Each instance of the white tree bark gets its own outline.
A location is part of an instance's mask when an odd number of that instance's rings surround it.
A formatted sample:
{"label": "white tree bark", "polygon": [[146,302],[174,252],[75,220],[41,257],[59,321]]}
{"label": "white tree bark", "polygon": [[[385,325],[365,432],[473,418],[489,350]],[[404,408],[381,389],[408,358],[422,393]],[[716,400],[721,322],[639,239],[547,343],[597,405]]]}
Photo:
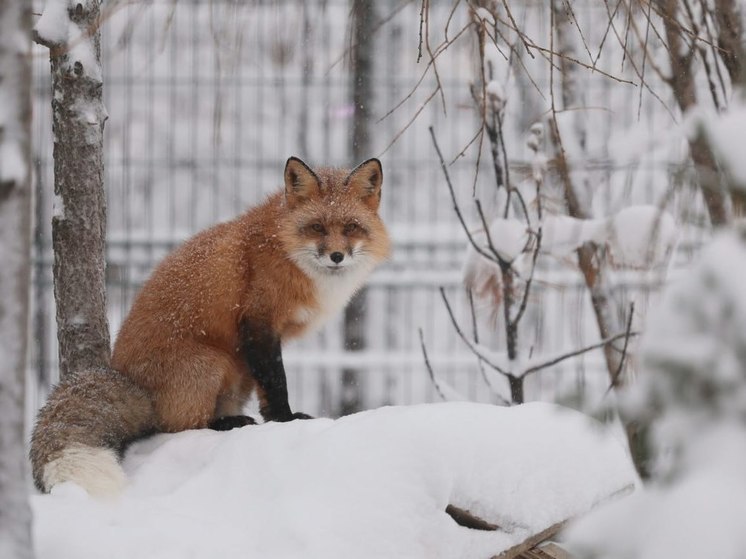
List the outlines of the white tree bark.
{"label": "white tree bark", "polygon": [[31,68],[30,49],[31,3],[27,0],[0,0],[0,263],[0,393],[0,556],[4,559],[24,559],[32,557],[31,533],[30,529],[31,517],[28,500],[29,491],[25,469],[27,464],[24,436],[24,403],[30,274],[31,184],[30,131],[31,119]]}
{"label": "white tree bark", "polygon": [[47,0],[44,11],[35,28],[35,40],[49,48],[53,84],[52,113],[53,117],[56,212],[52,222],[54,257],[54,281],[61,375],[80,370],[108,366],[110,358],[110,339],[106,313],[105,264],[106,205],[103,184],[103,130],[107,115],[102,99],[102,71],[100,59],[100,6],[98,0]]}

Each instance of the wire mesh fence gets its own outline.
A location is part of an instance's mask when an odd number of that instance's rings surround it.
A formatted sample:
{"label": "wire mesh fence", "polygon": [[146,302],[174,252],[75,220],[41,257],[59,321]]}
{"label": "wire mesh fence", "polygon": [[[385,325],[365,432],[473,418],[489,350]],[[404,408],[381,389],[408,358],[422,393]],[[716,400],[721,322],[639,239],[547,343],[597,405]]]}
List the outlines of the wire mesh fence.
{"label": "wire mesh fence", "polygon": [[[239,1],[235,0],[154,1],[109,3],[102,31],[107,120],[105,140],[108,213],[108,315],[114,336],[139,287],[160,259],[188,236],[219,221],[230,219],[280,186],[286,157],[296,155],[314,165],[353,166],[351,141],[352,90],[350,3],[344,0]],[[313,414],[334,415],[339,411],[341,369],[352,366],[362,371],[364,407],[430,401],[438,398],[424,365],[418,332],[420,328],[435,372],[464,397],[481,401],[495,400],[472,355],[455,334],[438,291],[443,286],[465,326],[471,321],[461,282],[461,269],[466,239],[458,224],[427,129],[431,125],[452,160],[451,174],[466,205],[473,186],[488,199],[495,183],[486,170],[473,177],[479,154],[474,144],[459,157],[480,126],[469,91],[478,65],[468,9],[448,2],[431,2],[428,24],[431,29],[447,29],[454,40],[438,61],[438,77],[418,55],[423,45],[419,2],[375,1],[373,73],[370,90],[372,154],[381,157],[385,174],[382,212],[395,245],[392,259],[371,278],[364,316],[365,349],[345,348],[341,316],[309,338],[289,344],[284,352],[293,406]],[[49,74],[45,54],[39,48],[36,67],[35,144],[37,169],[35,254],[33,380],[38,389],[37,406],[56,377],[57,356],[49,223],[54,209],[49,106]],[[549,352],[594,341],[598,337],[581,276],[561,262],[543,268],[532,301],[525,337],[533,352]],[[644,185],[664,181],[666,189],[686,171],[677,158],[655,153],[623,159],[601,156],[585,161],[598,185],[597,212],[611,213],[630,200],[658,203],[657,190]],[[593,99],[615,99],[615,111],[602,110],[602,126],[592,132],[591,141],[602,141],[612,128],[637,120],[642,134],[655,135],[666,115],[646,100],[638,117],[636,95],[594,75],[586,85]],[[530,380],[528,398],[553,397],[589,383],[603,385],[602,355],[598,351],[568,362]],[[507,109],[515,117],[506,141],[521,145],[533,117],[527,99],[512,99]],[[617,278],[620,298],[645,297],[659,282],[631,274]],[[548,17],[542,2],[528,2],[521,10],[523,21],[547,35]],[[581,23],[591,29],[601,10],[591,2],[578,12]],[[683,239],[676,256],[675,266],[689,262],[697,243]],[[676,199],[677,218],[697,205],[686,192]],[[515,173],[525,168],[525,150],[515,148]],[[491,341],[498,348],[503,341],[498,330]]]}

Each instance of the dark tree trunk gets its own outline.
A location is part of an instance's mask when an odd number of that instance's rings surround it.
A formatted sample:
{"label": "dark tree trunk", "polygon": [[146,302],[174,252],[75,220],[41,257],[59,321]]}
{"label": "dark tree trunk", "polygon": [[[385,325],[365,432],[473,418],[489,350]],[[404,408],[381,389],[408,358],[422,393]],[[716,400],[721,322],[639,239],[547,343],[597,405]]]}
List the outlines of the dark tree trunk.
{"label": "dark tree trunk", "polygon": [[0,113],[0,556],[9,559],[27,559],[32,557],[31,526],[26,468],[27,464],[24,430],[24,413],[30,277],[31,187],[31,161],[30,140],[31,118],[31,3],[26,0],[0,0],[0,96],[7,110]]}
{"label": "dark tree trunk", "polygon": [[[680,0],[657,0],[664,25],[671,69],[669,82],[680,110],[684,113],[697,104],[696,91],[692,68],[692,64],[695,53],[695,49],[685,49],[681,28],[677,19]],[[695,166],[695,172],[711,221],[714,226],[724,226],[729,220],[728,196],[721,175],[718,171],[713,153],[706,141],[700,137],[689,139],[690,155]]]}
{"label": "dark tree trunk", "polygon": [[[623,331],[623,324],[617,302],[613,296],[613,284],[608,276],[601,248],[593,243],[587,243],[578,250],[577,255],[579,266],[590,294],[592,306],[599,331],[600,339],[605,339]],[[557,38],[557,49],[560,56],[560,81],[563,109],[583,109],[585,104],[577,75],[579,67],[575,64],[567,61],[571,58],[576,59],[574,29],[565,5],[555,0],[552,4],[554,31]],[[568,162],[563,149],[559,130],[554,119],[549,120],[549,138],[554,150],[558,173],[563,188],[568,214],[573,217],[581,219],[590,219],[590,207],[591,201],[586,188],[573,183]],[[617,375],[621,361],[621,355],[610,343],[603,347],[610,380],[620,383],[624,380]],[[581,140],[585,137],[585,130],[575,130]]]}
{"label": "dark tree trunk", "polygon": [[[613,295],[614,285],[608,274],[603,248],[594,243],[586,243],[577,250],[578,265],[590,294],[592,307],[601,339],[606,339],[623,331],[624,327],[618,304]],[[577,81],[577,65],[567,63],[568,58],[578,58],[574,52],[573,28],[565,8],[555,0],[552,5],[552,20],[561,58],[561,85],[563,109],[582,108],[584,104],[581,89]],[[572,181],[570,169],[563,147],[560,132],[553,114],[549,121],[549,137],[555,153],[558,174],[563,188],[568,214],[573,217],[583,219],[590,218],[590,197]],[[610,343],[603,347],[605,360],[611,385],[616,389],[622,386],[626,380],[622,373],[622,354]],[[645,476],[647,471],[644,465],[648,458],[640,452],[640,435],[634,426],[627,422],[625,429],[628,442],[636,468],[641,476]],[[578,136],[584,139],[584,133]]]}
{"label": "dark tree trunk", "polygon": [[[373,71],[373,41],[372,30],[375,26],[376,16],[375,2],[371,0],[352,0],[353,28],[353,43],[351,57],[353,66],[351,92],[354,109],[351,139],[351,165],[355,165],[372,156],[369,129],[371,118]],[[365,349],[365,310],[367,298],[366,288],[354,297],[345,310],[344,321],[344,336],[345,348],[352,351],[360,351]],[[339,414],[344,415],[363,410],[363,391],[361,370],[348,367],[342,370],[342,388]]]}

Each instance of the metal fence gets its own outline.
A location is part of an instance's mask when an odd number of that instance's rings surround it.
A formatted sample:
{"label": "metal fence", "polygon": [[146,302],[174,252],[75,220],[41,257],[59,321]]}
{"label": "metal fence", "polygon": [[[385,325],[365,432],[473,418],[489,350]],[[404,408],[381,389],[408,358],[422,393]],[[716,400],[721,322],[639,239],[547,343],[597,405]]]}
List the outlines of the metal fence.
{"label": "metal fence", "polygon": [[[108,291],[110,324],[114,335],[147,274],[169,250],[196,231],[233,216],[280,186],[285,158],[296,154],[313,164],[350,165],[350,121],[355,110],[350,97],[350,4],[343,0],[292,0],[287,2],[220,0],[155,1],[109,3],[102,32],[106,106],[109,114],[105,137],[108,208]],[[340,369],[351,365],[364,371],[365,407],[438,399],[423,363],[418,332],[421,328],[434,370],[468,399],[492,401],[472,355],[456,337],[437,290],[442,285],[455,303],[457,316],[469,321],[459,273],[467,240],[457,223],[427,128],[432,125],[448,158],[457,159],[450,171],[467,204],[477,158],[475,147],[456,157],[474,135],[478,121],[468,89],[477,68],[475,43],[468,30],[438,59],[441,92],[425,104],[438,82],[426,61],[417,62],[421,27],[419,2],[376,1],[374,75],[370,92],[374,156],[381,155],[385,176],[382,212],[395,241],[394,257],[371,278],[365,318],[366,348],[357,352],[344,347],[340,318],[312,337],[287,345],[285,358],[293,404],[308,413],[335,415],[340,395]],[[53,209],[48,67],[44,51],[39,48],[36,72],[35,139],[38,177],[34,306],[33,380],[39,388],[37,406],[45,395],[44,387],[55,380],[57,355],[51,275],[50,221]],[[535,352],[581,345],[598,337],[580,276],[564,264],[548,265],[534,295],[525,338]],[[624,183],[675,179],[670,159],[650,155],[627,162],[594,161],[601,211],[615,211],[625,200],[649,197],[655,203],[654,191],[619,195]],[[527,388],[528,398],[551,397],[588,381],[601,365],[601,353],[591,353],[534,378]],[[429,25],[433,30],[447,27],[454,36],[469,22],[465,5],[454,10],[451,2],[431,2]],[[523,8],[523,21],[547,27],[543,2],[528,2]],[[622,298],[649,291],[651,283],[630,277],[620,280]],[[663,117],[646,102],[639,123],[653,136]],[[597,99],[616,95],[615,85],[593,77],[589,86]],[[635,97],[625,102],[630,114],[608,115],[607,129],[635,119]],[[600,12],[591,2],[580,15],[589,28]],[[507,109],[515,115],[527,111],[522,99],[512,99]],[[489,191],[491,178],[485,171],[476,182],[479,193]],[[522,145],[525,130],[516,125],[507,139]],[[692,256],[685,242],[676,257],[679,265]]]}

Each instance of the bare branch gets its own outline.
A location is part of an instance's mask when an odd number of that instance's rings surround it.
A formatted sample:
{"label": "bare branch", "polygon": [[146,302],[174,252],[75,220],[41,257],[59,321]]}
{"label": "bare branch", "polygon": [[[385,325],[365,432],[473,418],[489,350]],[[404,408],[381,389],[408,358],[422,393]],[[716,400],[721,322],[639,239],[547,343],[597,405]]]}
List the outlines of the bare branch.
{"label": "bare branch", "polygon": [[503,127],[502,118],[499,111],[495,111],[494,113],[497,121],[497,138],[503,159],[503,163],[502,167],[504,175],[505,183],[507,190],[507,200],[504,213],[504,217],[508,218],[508,212],[510,204],[511,195],[514,189],[510,180],[510,172],[506,149],[503,134]]}
{"label": "bare branch", "polygon": [[584,35],[581,27],[574,10],[573,11],[572,5],[570,0],[563,0],[563,4],[564,4],[569,15],[574,22],[579,34],[581,38],[581,41],[589,58],[589,60],[593,60],[593,58]]}
{"label": "bare branch", "polygon": [[733,0],[715,0],[715,8],[714,13],[718,26],[718,36],[717,41],[720,55],[733,84],[739,84],[743,86],[746,78],[744,71],[744,58],[745,53],[742,42],[744,36],[742,15],[738,6]]}
{"label": "bare branch", "polygon": [[634,314],[635,303],[633,301],[631,304],[625,331],[626,335],[624,341],[621,357],[619,362],[619,366],[612,378],[609,387],[607,388],[606,395],[611,390],[617,386],[618,380],[620,378],[623,371],[631,331],[631,327]]}
{"label": "bare branch", "polygon": [[422,57],[423,34],[423,30],[424,22],[426,18],[426,7],[430,8],[429,7],[429,0],[422,0],[421,4],[419,26],[419,33],[418,50],[417,63],[419,63]]}
{"label": "bare branch", "polygon": [[523,371],[521,375],[523,377],[561,362],[568,359],[582,354],[592,350],[606,346],[620,339],[639,335],[639,332],[626,332],[626,331],[607,338],[599,342],[583,348],[564,353],[541,364],[530,367]]}
{"label": "bare branch", "polygon": [[[623,62],[629,60],[630,65],[637,76],[640,80],[640,84],[657,100],[662,108],[667,111],[672,120],[676,121],[676,117],[667,104],[650,86],[642,75],[629,51],[628,40],[629,30],[631,29],[635,34],[643,48],[647,49],[647,45],[644,42],[632,14],[631,9],[627,6],[625,1],[624,5],[627,9],[627,23],[625,30],[624,37],[620,36],[619,32],[613,22],[613,17],[606,3],[610,26],[613,30],[619,44],[623,50]],[[654,63],[655,58],[648,54],[647,59],[649,63],[661,80],[665,82],[668,78],[664,74],[662,70]],[[657,29],[651,20],[650,27],[658,37]]]}
{"label": "bare branch", "polygon": [[[670,84],[682,114],[697,103],[695,86],[691,66],[693,53],[692,48],[684,54],[680,34],[682,27],[677,19],[678,7],[678,0],[658,0],[659,8],[665,25],[671,69],[671,77]],[[721,178],[711,148],[701,136],[689,140],[690,154],[694,163],[698,182],[704,198],[712,224],[716,226],[725,224],[731,219]]]}
{"label": "bare branch", "polygon": [[[497,391],[486,373],[483,360],[479,357],[477,361],[480,374],[485,383],[491,391],[493,395],[497,400],[500,405],[508,405],[511,403],[501,396]],[[473,294],[471,289],[467,289],[467,298],[469,303],[471,315],[472,327],[474,343],[478,345],[480,343],[479,338]]]}
{"label": "bare branch", "polygon": [[485,363],[499,373],[509,378],[513,375],[505,370],[500,366],[491,361],[488,357],[481,353],[477,347],[465,335],[461,329],[456,319],[445,292],[444,288],[440,286],[439,291],[444,302],[451,321],[457,333],[462,340],[473,353]]}
{"label": "bare branch", "polygon": [[426,367],[431,380],[435,388],[442,400],[446,401],[447,399],[436,379],[432,368],[429,360],[425,344],[424,339],[422,328],[418,328],[419,335],[421,348]]}
{"label": "bare branch", "polygon": [[603,0],[607,10],[608,18],[606,28],[599,45],[595,58],[593,58],[593,66],[595,67],[597,63],[600,58],[602,52],[608,35],[613,23],[614,18],[616,15],[623,0],[618,0],[613,12],[612,14],[609,9],[608,0]]}
{"label": "bare branch", "polygon": [[388,151],[409,128],[414,122],[420,114],[430,102],[433,98],[440,90],[440,86],[437,86],[433,91],[427,98],[420,106],[404,127],[397,133],[391,141],[378,156],[380,157]]}
{"label": "bare branch", "polygon": [[[527,38],[528,45],[537,51],[551,64],[553,64],[552,57],[555,56],[580,66],[586,69],[594,71],[603,76],[619,83],[631,85],[636,87],[637,84],[629,80],[609,73],[600,69],[592,64],[585,63],[572,56],[563,55],[554,51],[553,47],[547,48],[539,45],[529,38]],[[512,31],[519,32],[519,30],[511,27]],[[505,23],[510,27],[510,26],[506,21]]]}
{"label": "bare branch", "polygon": [[[425,69],[418,80],[405,97],[391,109],[380,118],[377,122],[381,122],[390,116],[410,99],[419,88],[421,84],[424,80],[428,73],[430,68],[434,65],[436,59],[463,34],[471,27],[472,23],[468,23],[460,30],[454,38],[448,41],[445,41],[438,46],[433,53]],[[433,95],[431,95],[425,103],[426,105]]]}
{"label": "bare branch", "polygon": [[503,5],[513,28],[513,29],[517,31],[517,35],[522,41],[528,55],[533,59],[535,57],[531,51],[530,46],[526,40],[523,32],[519,28],[513,16],[509,6],[507,0],[502,0]]}
{"label": "bare branch", "polygon": [[526,281],[523,297],[517,313],[511,322],[517,327],[521,320],[526,310],[535,273],[538,256],[541,250],[542,230],[540,226],[536,236],[536,245],[534,248],[532,256],[532,264],[530,274]]}
{"label": "bare branch", "polygon": [[467,225],[461,212],[449,174],[446,165],[435,136],[433,127],[429,126],[429,131],[441,165],[452,200],[454,208],[460,223],[467,236],[470,243],[477,253],[493,263],[499,263],[498,259],[483,250],[475,241]]}
{"label": "bare branch", "polygon": [[[652,8],[650,1],[648,4],[647,21],[644,44],[642,64],[640,80],[644,81],[645,70],[648,57],[648,47],[647,49],[650,28],[651,26],[651,22],[650,13]],[[637,116],[638,120],[640,119],[642,102],[643,88],[640,88],[638,100],[638,107]]]}
{"label": "bare branch", "polygon": [[509,267],[509,263],[506,259],[502,258],[493,243],[490,229],[483,211],[480,200],[476,199],[475,203],[478,215],[479,215],[486,238],[488,247],[495,257],[501,268],[505,267]]}

